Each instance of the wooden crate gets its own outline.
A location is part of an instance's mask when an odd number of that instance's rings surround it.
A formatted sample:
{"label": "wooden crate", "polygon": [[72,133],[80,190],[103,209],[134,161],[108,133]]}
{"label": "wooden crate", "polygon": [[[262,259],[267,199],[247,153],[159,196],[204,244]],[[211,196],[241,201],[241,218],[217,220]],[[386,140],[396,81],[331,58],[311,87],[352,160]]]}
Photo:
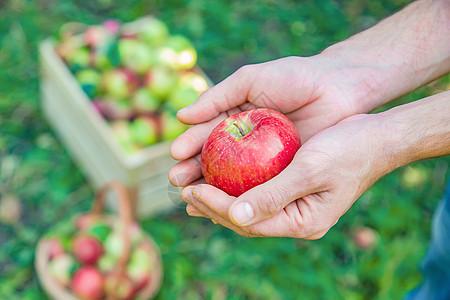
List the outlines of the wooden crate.
{"label": "wooden crate", "polygon": [[[108,125],[100,115],[92,109],[89,99],[83,91],[61,58],[56,54],[52,41],[46,40],[39,45],[40,56],[41,76],[40,84],[42,108],[45,116],[53,128],[59,136],[82,171],[95,188],[99,188],[111,180],[118,180],[125,184],[131,192],[138,217],[151,216],[174,208],[178,200],[174,198],[173,188],[168,181],[168,171],[176,163],[169,155],[170,142],[162,142],[146,148],[131,155],[126,155],[113,138],[113,134]],[[168,187],[172,192],[169,199]]]}

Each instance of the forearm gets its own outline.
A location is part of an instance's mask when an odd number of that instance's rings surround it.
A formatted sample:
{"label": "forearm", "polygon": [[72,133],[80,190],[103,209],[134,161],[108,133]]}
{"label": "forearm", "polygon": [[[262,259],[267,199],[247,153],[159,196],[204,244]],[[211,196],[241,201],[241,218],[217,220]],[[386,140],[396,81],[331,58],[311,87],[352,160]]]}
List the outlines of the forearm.
{"label": "forearm", "polygon": [[347,76],[354,79],[355,91],[354,99],[356,99],[354,105],[358,112],[369,112],[385,103],[445,74],[450,71],[450,0],[421,0],[410,4],[401,11],[386,19],[371,28],[326,49],[318,56],[329,61],[340,69],[340,76]]}
{"label": "forearm", "polygon": [[378,120],[380,146],[382,159],[380,161],[384,166],[387,173],[397,168],[412,162],[422,159],[441,156],[450,154],[450,90],[418,101],[396,107],[385,112],[374,115]]}

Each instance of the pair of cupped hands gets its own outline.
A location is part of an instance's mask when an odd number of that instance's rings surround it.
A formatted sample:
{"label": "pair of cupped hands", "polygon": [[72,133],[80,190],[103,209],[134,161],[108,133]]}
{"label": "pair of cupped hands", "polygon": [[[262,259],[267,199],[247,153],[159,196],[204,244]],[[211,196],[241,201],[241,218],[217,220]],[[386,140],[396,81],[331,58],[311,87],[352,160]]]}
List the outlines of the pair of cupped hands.
{"label": "pair of cupped hands", "polygon": [[[315,58],[288,57],[266,63],[244,66],[220,83],[203,93],[194,104],[178,112],[178,117],[181,122],[194,125],[175,140],[171,147],[171,155],[180,162],[170,170],[169,179],[173,185],[184,187],[181,194],[182,198],[187,204],[186,210],[189,215],[208,218],[244,236],[250,237],[263,236],[292,237],[307,239],[317,239],[323,236],[351,206],[361,194],[387,172],[384,157],[386,150],[379,141],[383,138],[381,117],[363,110],[359,102],[368,92],[364,91],[364,86],[358,85],[358,73],[339,72],[339,67],[328,61]],[[300,135],[302,144],[291,163],[276,177],[250,190],[236,198],[206,183],[201,172],[200,156],[202,147],[212,130],[223,120],[231,115],[259,107],[272,108],[284,113],[295,125]]]}

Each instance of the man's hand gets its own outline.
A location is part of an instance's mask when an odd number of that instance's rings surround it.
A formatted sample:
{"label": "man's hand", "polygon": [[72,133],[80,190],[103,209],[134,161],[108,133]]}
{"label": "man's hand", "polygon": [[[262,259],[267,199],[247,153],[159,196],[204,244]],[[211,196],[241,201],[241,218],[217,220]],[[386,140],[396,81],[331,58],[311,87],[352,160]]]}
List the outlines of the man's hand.
{"label": "man's hand", "polygon": [[178,113],[178,118],[186,124],[197,124],[189,129],[174,142],[171,147],[171,153],[174,158],[182,161],[170,171],[169,178],[174,185],[184,186],[202,177],[199,160],[199,154],[204,143],[215,126],[228,116],[242,111],[261,107],[275,109],[285,114],[294,124],[299,131],[302,143],[321,130],[335,124],[346,117],[356,114],[354,104],[359,86],[350,78],[343,76],[339,78],[331,77],[333,65],[313,57],[309,58],[289,57],[265,63],[243,67],[222,82],[207,91],[193,104]]}
{"label": "man's hand", "polygon": [[183,189],[182,196],[188,204],[187,210],[190,215],[205,216],[245,236],[285,236],[309,239],[317,239],[324,235],[338,220],[361,194],[387,171],[383,154],[377,115],[358,115],[349,118],[315,135],[302,146],[289,166],[273,179],[250,190],[237,198],[229,196],[225,193],[207,184],[197,184]]}
{"label": "man's hand", "polygon": [[352,116],[322,131],[311,138],[300,148],[291,164],[276,177],[248,191],[237,198],[229,196],[225,193],[207,184],[197,183],[182,190],[182,196],[188,204],[187,210],[190,215],[207,217],[245,236],[285,236],[309,239],[316,239],[322,237],[350,207],[356,199],[382,176],[403,165],[420,159],[450,154],[450,91],[397,107],[380,114]]}

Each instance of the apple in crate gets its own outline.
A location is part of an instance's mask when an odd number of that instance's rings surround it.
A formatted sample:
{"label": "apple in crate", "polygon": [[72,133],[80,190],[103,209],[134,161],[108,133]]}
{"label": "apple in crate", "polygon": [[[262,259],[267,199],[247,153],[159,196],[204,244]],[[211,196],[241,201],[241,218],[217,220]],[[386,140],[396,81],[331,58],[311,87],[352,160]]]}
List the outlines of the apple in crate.
{"label": "apple in crate", "polygon": [[76,236],[73,241],[72,248],[74,255],[80,263],[85,264],[96,264],[97,262],[104,253],[103,246],[100,241],[93,237],[81,233]]}
{"label": "apple in crate", "polygon": [[139,114],[156,113],[161,103],[161,100],[156,97],[146,88],[142,88],[138,90],[137,90],[133,96],[132,99],[132,105],[134,109],[134,111]]}
{"label": "apple in crate", "polygon": [[98,47],[105,42],[108,37],[108,32],[103,26],[99,26],[98,25],[94,26],[89,26],[85,31],[83,34],[83,38],[84,40],[87,45],[94,48]]}
{"label": "apple in crate", "polygon": [[230,195],[237,197],[250,189],[271,179],[287,167],[294,157],[301,145],[299,134],[293,123],[284,115],[276,111],[268,109],[256,109],[236,114],[225,119],[215,127],[203,146],[201,156],[201,167],[204,178],[210,184],[224,191]]}
{"label": "apple in crate", "polygon": [[129,100],[125,99],[116,100],[109,98],[102,99],[97,99],[93,101],[93,105],[96,110],[104,117],[108,120],[126,120],[130,119],[133,115],[134,111],[132,105]]}
{"label": "apple in crate", "polygon": [[76,49],[72,52],[68,53],[65,59],[69,67],[72,72],[76,72],[80,70],[88,68],[90,64],[91,60],[90,50],[86,47],[81,47]]}
{"label": "apple in crate", "polygon": [[157,142],[159,134],[158,131],[158,125],[156,119],[150,116],[142,116],[133,120],[130,126],[132,140],[137,144],[144,147],[151,145]]}
{"label": "apple in crate", "polygon": [[97,269],[92,266],[83,266],[75,272],[71,282],[71,288],[74,293],[80,298],[84,300],[95,300],[102,299],[104,295],[104,280],[101,274]]}
{"label": "apple in crate", "polygon": [[152,47],[161,45],[165,42],[169,35],[169,31],[166,25],[161,21],[155,18],[149,18],[141,19],[140,27],[139,29],[138,38],[140,39]]}
{"label": "apple in crate", "polygon": [[[126,154],[132,154],[136,152],[140,149],[137,145],[134,144],[131,133],[130,124],[128,121],[124,121],[118,120],[120,121],[113,121],[110,123],[110,127],[114,136],[114,137],[118,144],[119,144]],[[110,233],[110,235],[108,237],[112,235]]]}
{"label": "apple in crate", "polygon": [[162,140],[169,141],[174,140],[181,134],[187,130],[190,126],[182,123],[178,120],[175,114],[168,111],[166,111],[162,113],[161,118],[161,136]]}
{"label": "apple in crate", "polygon": [[193,88],[191,87],[184,87],[178,86],[169,94],[168,103],[173,109],[177,111],[185,107],[190,105],[195,102],[198,98],[200,94]]}
{"label": "apple in crate", "polygon": [[121,63],[127,68],[141,75],[148,71],[155,63],[155,55],[152,49],[142,42],[138,40],[134,39],[122,39],[118,41],[118,45]]}
{"label": "apple in crate", "polygon": [[161,64],[165,65],[177,70],[185,70],[193,68],[195,66],[197,59],[197,53],[195,49],[189,40],[183,36],[179,35],[170,36],[164,46],[159,50],[158,57]]}
{"label": "apple in crate", "polygon": [[207,90],[209,86],[205,78],[201,75],[194,72],[189,71],[185,71],[180,74],[179,79],[179,86],[182,88],[192,88],[200,94]]}
{"label": "apple in crate", "polygon": [[160,99],[165,99],[176,85],[177,83],[177,77],[175,73],[167,68],[163,67],[156,67],[147,72],[144,78],[144,85],[148,88],[151,93]]}
{"label": "apple in crate", "polygon": [[116,20],[114,20],[110,19],[112,20],[107,20],[103,22],[103,26],[108,33],[109,34],[113,36],[117,34],[120,28],[120,23]]}
{"label": "apple in crate", "polygon": [[75,74],[75,77],[78,82],[83,90],[87,95],[88,97],[92,99],[93,98],[97,95],[100,82],[101,78],[101,76],[99,72],[93,69],[82,69]]}
{"label": "apple in crate", "polygon": [[106,71],[102,78],[102,83],[103,91],[107,94],[114,98],[119,99],[130,98],[133,92],[138,88],[139,84],[139,78],[135,73],[130,70],[123,68]]}
{"label": "apple in crate", "polygon": [[70,255],[66,253],[63,253],[50,260],[48,267],[49,272],[52,277],[61,285],[66,286],[70,283],[71,276],[75,270],[77,266],[75,259]]}

